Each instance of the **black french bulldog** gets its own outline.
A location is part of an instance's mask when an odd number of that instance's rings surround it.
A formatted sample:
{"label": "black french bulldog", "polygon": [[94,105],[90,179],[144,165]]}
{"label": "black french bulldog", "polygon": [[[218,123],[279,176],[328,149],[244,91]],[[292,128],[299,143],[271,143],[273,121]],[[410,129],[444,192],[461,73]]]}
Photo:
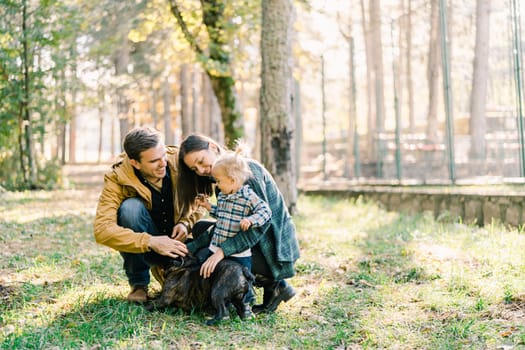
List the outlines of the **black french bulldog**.
{"label": "black french bulldog", "polygon": [[251,289],[255,278],[249,269],[232,260],[224,259],[217,265],[212,275],[206,279],[202,278],[199,273],[201,264],[198,258],[190,255],[173,260],[169,264],[164,264],[165,281],[160,296],[146,307],[149,311],[162,310],[169,306],[173,306],[188,312],[194,309],[205,310],[211,306],[215,311],[214,317],[206,322],[207,325],[215,325],[229,315],[227,303],[231,302],[235,308],[238,315],[243,319],[253,315],[249,304],[244,301],[246,293]]}

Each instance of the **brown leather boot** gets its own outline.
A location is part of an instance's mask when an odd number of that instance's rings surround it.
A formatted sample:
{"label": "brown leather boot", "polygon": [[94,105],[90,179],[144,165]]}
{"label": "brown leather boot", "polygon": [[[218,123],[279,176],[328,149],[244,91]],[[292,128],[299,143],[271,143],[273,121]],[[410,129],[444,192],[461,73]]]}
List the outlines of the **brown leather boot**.
{"label": "brown leather boot", "polygon": [[148,298],[148,288],[147,286],[139,285],[135,285],[137,286],[132,286],[131,291],[128,295],[127,298],[128,301],[138,303],[143,303],[147,302]]}

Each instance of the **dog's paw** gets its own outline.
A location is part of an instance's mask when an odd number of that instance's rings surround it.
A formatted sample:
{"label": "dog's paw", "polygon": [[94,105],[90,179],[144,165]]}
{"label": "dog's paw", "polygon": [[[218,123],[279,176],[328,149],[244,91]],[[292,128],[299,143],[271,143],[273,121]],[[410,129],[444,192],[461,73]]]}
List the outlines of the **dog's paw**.
{"label": "dog's paw", "polygon": [[248,305],[240,315],[241,319],[246,320],[254,319],[255,318],[255,314],[252,311],[250,306]]}

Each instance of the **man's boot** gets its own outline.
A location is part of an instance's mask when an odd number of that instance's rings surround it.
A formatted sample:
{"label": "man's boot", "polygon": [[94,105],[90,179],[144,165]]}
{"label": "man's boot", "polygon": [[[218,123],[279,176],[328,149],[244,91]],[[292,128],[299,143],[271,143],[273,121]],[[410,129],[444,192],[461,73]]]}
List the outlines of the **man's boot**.
{"label": "man's boot", "polygon": [[263,296],[263,303],[252,307],[252,311],[256,314],[274,312],[282,301],[286,302],[290,300],[296,293],[294,289],[284,280],[275,281],[261,276],[257,276],[255,286],[262,286],[264,291]]}
{"label": "man's boot", "polygon": [[131,287],[131,291],[128,295],[127,298],[128,301],[138,303],[143,303],[147,302],[148,298],[148,287],[143,285],[137,285]]}

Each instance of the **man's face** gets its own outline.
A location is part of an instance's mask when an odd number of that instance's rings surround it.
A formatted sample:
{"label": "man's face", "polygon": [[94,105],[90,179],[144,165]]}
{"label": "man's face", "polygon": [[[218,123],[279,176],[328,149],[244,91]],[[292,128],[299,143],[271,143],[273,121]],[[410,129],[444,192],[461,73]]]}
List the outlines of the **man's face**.
{"label": "man's face", "polygon": [[166,173],[167,160],[166,155],[166,151],[165,147],[163,143],[159,143],[156,147],[148,149],[142,152],[140,162],[132,159],[130,161],[134,168],[140,171],[142,175],[147,180],[154,183],[161,179],[165,177]]}

